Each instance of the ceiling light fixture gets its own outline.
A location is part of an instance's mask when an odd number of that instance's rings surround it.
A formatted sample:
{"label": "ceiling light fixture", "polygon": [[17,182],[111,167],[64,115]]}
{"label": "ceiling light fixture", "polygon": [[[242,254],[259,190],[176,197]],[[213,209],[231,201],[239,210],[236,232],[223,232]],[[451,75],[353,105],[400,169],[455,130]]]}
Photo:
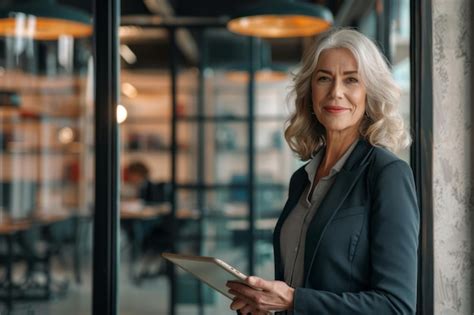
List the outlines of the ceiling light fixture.
{"label": "ceiling light fixture", "polygon": [[135,64],[137,61],[137,57],[135,54],[128,45],[124,44],[121,44],[120,47],[120,56],[129,64]]}
{"label": "ceiling light fixture", "polygon": [[303,3],[287,0],[264,0],[258,2],[232,17],[232,18],[227,24],[227,28],[232,32],[242,35],[266,38],[282,38],[312,36],[327,30],[333,24],[333,16],[330,10],[323,6],[315,4]]}
{"label": "ceiling light fixture", "polygon": [[0,10],[0,36],[30,37],[39,40],[54,40],[63,35],[68,35],[74,37],[86,37],[92,35],[92,28],[91,17],[84,12],[68,6],[58,4],[53,0],[30,0],[25,3],[13,5]]}
{"label": "ceiling light fixture", "polygon": [[126,82],[125,82],[121,84],[121,90],[122,94],[129,98],[135,98],[138,94],[138,92],[135,86],[130,83]]}

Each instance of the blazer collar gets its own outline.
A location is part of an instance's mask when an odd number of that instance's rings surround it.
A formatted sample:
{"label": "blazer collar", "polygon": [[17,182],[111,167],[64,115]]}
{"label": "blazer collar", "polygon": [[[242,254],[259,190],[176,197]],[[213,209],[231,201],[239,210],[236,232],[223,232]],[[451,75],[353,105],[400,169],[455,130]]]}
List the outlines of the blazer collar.
{"label": "blazer collar", "polygon": [[347,160],[343,167],[344,170],[349,171],[353,169],[362,165],[366,164],[371,151],[375,148],[364,139],[360,138],[362,139],[359,139],[357,144],[352,153]]}

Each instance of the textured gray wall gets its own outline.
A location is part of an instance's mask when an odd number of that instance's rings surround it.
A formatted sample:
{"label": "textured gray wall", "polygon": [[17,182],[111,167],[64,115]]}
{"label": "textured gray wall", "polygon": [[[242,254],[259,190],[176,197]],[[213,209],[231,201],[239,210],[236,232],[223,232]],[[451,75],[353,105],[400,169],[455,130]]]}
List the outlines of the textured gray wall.
{"label": "textured gray wall", "polygon": [[433,171],[434,216],[434,258],[435,314],[473,314],[474,292],[473,277],[474,249],[472,185],[473,158],[472,153],[472,116],[471,109],[473,105],[471,73],[472,69],[472,28],[471,19],[472,7],[471,0],[433,0],[433,59],[434,119],[433,134],[434,148]]}

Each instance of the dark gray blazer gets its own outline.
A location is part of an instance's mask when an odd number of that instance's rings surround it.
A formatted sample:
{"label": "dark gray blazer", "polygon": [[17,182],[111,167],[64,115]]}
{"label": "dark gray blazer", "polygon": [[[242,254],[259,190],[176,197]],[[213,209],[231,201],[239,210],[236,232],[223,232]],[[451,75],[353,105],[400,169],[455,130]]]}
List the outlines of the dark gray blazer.
{"label": "dark gray blazer", "polygon": [[[304,287],[295,289],[294,313],[298,315],[308,314],[375,314],[379,315],[398,314],[414,314],[416,309],[417,271],[417,256],[419,225],[419,213],[412,171],[407,164],[385,149],[374,147],[364,140],[360,140],[336,178],[332,187],[322,202],[309,226],[306,238],[304,265]],[[304,167],[295,172],[290,180],[289,197],[274,231],[275,274],[276,280],[283,280],[283,270],[280,251],[280,235],[282,224],[297,203],[304,189],[309,183]]]}

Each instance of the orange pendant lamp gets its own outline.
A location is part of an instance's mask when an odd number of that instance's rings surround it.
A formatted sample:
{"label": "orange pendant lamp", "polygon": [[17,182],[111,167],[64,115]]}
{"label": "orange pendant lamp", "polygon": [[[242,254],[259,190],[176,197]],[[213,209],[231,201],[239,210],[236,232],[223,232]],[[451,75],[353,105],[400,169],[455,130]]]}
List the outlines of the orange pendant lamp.
{"label": "orange pendant lamp", "polygon": [[91,17],[84,12],[68,6],[58,4],[53,0],[31,0],[24,3],[16,5],[15,4],[0,11],[0,36],[9,37],[29,37],[38,40],[54,40],[63,35],[75,37],[86,37],[92,35],[92,22]]}
{"label": "orange pendant lamp", "polygon": [[268,0],[266,1],[260,1],[237,14],[227,23],[227,28],[232,32],[242,35],[266,38],[283,38],[312,36],[322,32],[330,28],[333,22],[333,16],[330,10],[325,7],[320,5],[293,1],[275,0]]}

